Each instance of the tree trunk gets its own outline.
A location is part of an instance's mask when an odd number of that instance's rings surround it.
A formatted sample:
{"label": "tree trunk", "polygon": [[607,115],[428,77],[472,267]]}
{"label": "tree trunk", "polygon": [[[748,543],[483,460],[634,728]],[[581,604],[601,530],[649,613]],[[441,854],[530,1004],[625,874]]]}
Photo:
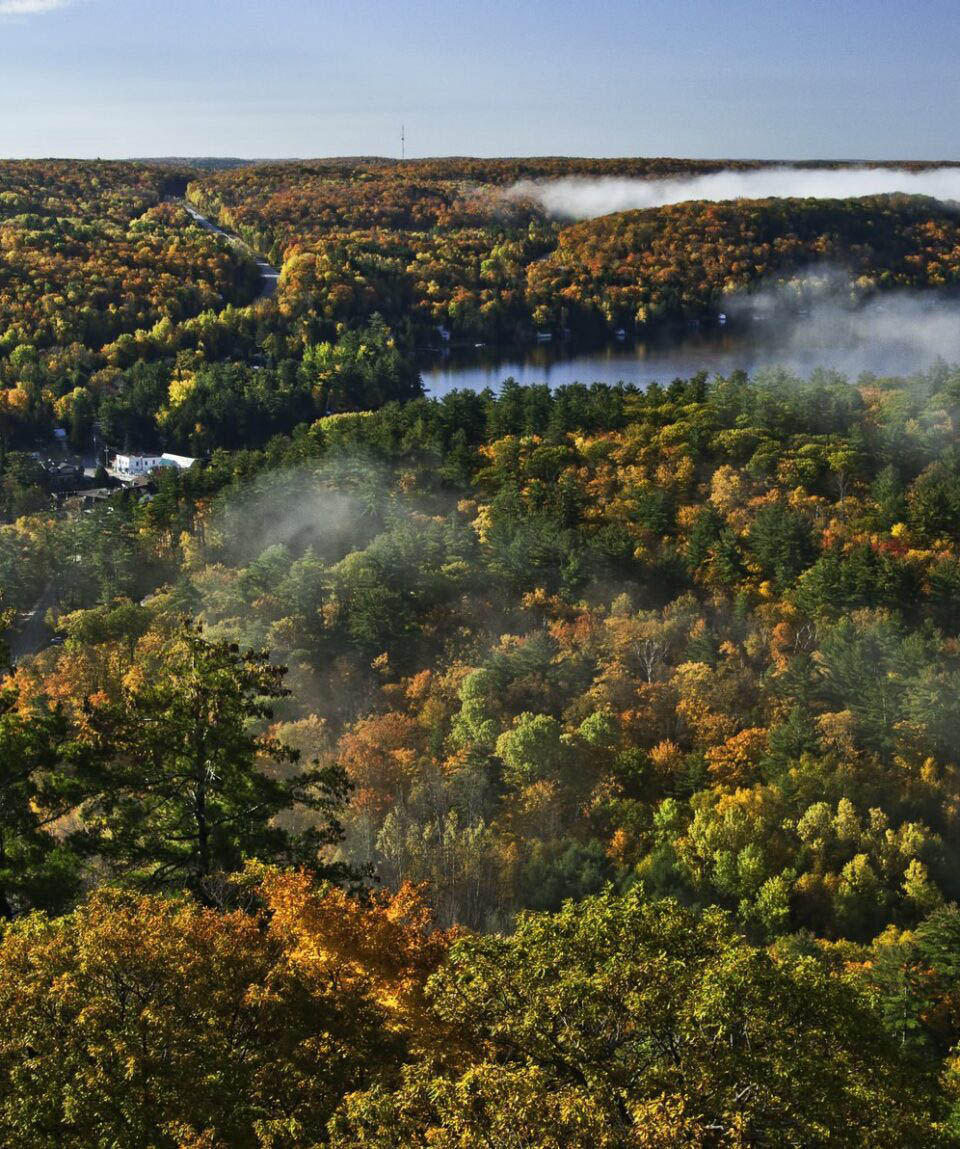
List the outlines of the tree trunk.
{"label": "tree trunk", "polygon": [[[12,921],[15,915],[12,907],[9,901],[5,887],[0,886],[0,915],[8,921]],[[0,865],[6,864],[5,851],[3,838],[0,836]]]}
{"label": "tree trunk", "polygon": [[206,778],[205,765],[202,761],[199,765],[202,772],[198,778],[195,790],[195,813],[197,833],[198,853],[198,877],[201,881],[209,876],[210,870],[209,839],[206,804]]}

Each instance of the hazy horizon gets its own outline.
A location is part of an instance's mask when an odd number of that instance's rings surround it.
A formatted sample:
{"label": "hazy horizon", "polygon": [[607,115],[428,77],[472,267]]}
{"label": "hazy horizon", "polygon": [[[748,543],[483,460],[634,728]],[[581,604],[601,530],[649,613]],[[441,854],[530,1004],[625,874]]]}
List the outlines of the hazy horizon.
{"label": "hazy horizon", "polygon": [[762,158],[784,162],[801,158],[916,161],[957,156],[952,110],[960,104],[955,9],[944,0],[888,6],[877,0],[846,0],[830,5],[772,6],[757,0],[732,0],[722,7],[699,0],[651,0],[642,6],[615,0],[587,9],[571,0],[445,4],[416,0],[394,9],[363,0],[277,0],[268,7],[254,0],[199,4],[176,0],[157,6],[119,0],[0,0],[0,32],[4,47],[0,102],[15,113],[0,117],[0,155],[11,158],[253,157],[262,160],[357,155],[396,157],[405,125],[407,156],[681,156],[711,159]]}
{"label": "hazy horizon", "polygon": [[[815,165],[842,165],[844,169],[867,168],[878,164],[890,169],[899,165],[923,165],[933,168],[960,168],[960,159],[931,156],[912,158],[896,155],[879,158],[840,156],[775,157],[755,155],[715,155],[671,153],[565,153],[532,151],[523,153],[447,152],[404,157],[407,163],[446,160],[493,160],[516,161],[557,159],[562,160],[610,160],[663,159],[722,164],[760,163],[785,168]],[[0,155],[0,159],[19,161],[143,163],[182,162],[254,165],[267,164],[329,162],[402,162],[399,156],[368,153],[325,153],[269,155],[247,155],[172,151],[164,154],[157,153],[80,155],[63,153],[11,155]],[[671,177],[657,177],[666,182]]]}

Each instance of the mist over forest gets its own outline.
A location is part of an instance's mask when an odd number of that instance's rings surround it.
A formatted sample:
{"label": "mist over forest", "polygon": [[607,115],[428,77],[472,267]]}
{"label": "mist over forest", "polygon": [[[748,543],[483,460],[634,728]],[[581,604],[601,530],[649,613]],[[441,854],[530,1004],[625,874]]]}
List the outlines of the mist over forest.
{"label": "mist over forest", "polygon": [[690,201],[722,201],[743,199],[794,198],[841,199],[894,194],[925,196],[951,203],[960,202],[960,167],[953,165],[924,167],[917,171],[890,165],[821,167],[783,165],[744,170],[727,169],[677,178],[644,179],[612,176],[593,178],[577,176],[539,181],[524,180],[514,184],[507,194],[537,199],[551,215],[572,219],[586,219],[615,212],[658,207]]}
{"label": "mist over forest", "polygon": [[[449,158],[241,163],[0,161],[0,1144],[54,1147],[571,1146],[956,1145],[960,1140],[960,452],[960,169],[946,164],[786,165],[746,161]],[[424,393],[423,362],[584,350],[613,360],[622,377]],[[695,337],[724,349],[717,371],[671,372]],[[630,376],[645,346],[659,347],[662,378]]]}

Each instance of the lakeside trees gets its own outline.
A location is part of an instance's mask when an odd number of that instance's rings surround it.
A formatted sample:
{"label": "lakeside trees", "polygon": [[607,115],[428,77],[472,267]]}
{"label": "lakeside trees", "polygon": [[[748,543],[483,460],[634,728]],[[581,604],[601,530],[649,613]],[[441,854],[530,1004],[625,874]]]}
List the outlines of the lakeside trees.
{"label": "lakeside trees", "polygon": [[282,267],[276,297],[258,298],[258,269],[242,248],[201,227],[166,193],[183,189],[191,172],[162,164],[34,162],[0,164],[0,441],[5,510],[45,497],[42,481],[27,477],[21,454],[48,444],[54,427],[62,428],[75,452],[89,448],[95,426],[108,446],[136,451],[160,447],[186,453],[257,444],[327,413],[365,409],[418,394],[414,349],[444,341],[524,341],[540,331],[600,336],[713,314],[735,294],[775,283],[798,292],[807,273],[846,276],[845,289],[858,298],[895,287],[943,290],[956,285],[957,222],[943,205],[920,197],[878,196],[854,200],[777,200],[682,204],[640,212],[625,212],[570,226],[547,215],[521,181],[576,175],[660,176],[717,167],[677,161],[425,161],[402,165],[360,160],[328,164],[254,165],[204,173],[188,186],[192,200]]}
{"label": "lakeside trees", "polygon": [[944,204],[920,197],[879,196],[848,200],[778,199],[716,203],[693,202],[640,211],[618,213],[563,229],[550,256],[527,267],[527,305],[546,327],[565,325],[581,330],[641,329],[666,320],[705,317],[726,309],[739,292],[748,308],[752,287],[777,288],[802,304],[817,276],[845,278],[844,289],[851,301],[882,290],[955,287],[960,279],[955,218]]}
{"label": "lakeside trees", "polygon": [[940,289],[957,285],[957,222],[947,206],[923,197],[877,196],[846,200],[776,199],[722,203],[690,202],[642,211],[620,212],[570,226],[549,218],[515,181],[611,174],[649,178],[668,174],[669,163],[612,161],[605,166],[567,161],[469,162],[393,164],[287,165],[224,172],[191,184],[190,195],[285,266],[277,301],[296,338],[304,342],[330,335],[338,322],[354,325],[376,310],[391,324],[406,324],[421,343],[434,341],[437,324],[464,339],[515,340],[538,329],[596,335],[650,329],[661,323],[702,317],[723,309],[734,293],[772,284],[797,286],[799,279],[819,273],[849,278],[849,290],[857,297],[896,287]]}

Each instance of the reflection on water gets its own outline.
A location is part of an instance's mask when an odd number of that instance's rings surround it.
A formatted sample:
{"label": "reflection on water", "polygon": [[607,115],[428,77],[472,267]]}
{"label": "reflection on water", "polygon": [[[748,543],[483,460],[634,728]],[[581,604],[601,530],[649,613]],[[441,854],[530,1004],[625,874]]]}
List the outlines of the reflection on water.
{"label": "reflection on water", "polygon": [[747,345],[743,336],[724,329],[685,329],[672,337],[644,342],[617,343],[584,349],[582,345],[546,344],[517,348],[482,347],[453,349],[449,354],[426,360],[422,368],[423,382],[430,395],[441,395],[456,388],[475,390],[496,389],[505,378],[511,377],[523,385],[546,383],[553,388],[574,382],[629,382],[644,385],[654,380],[669,381],[676,377],[687,377],[702,370],[721,371],[734,362]]}
{"label": "reflection on water", "polygon": [[726,327],[711,325],[683,328],[649,341],[616,343],[586,350],[582,345],[545,344],[521,348],[460,348],[423,360],[422,375],[428,394],[440,396],[456,388],[475,390],[497,387],[508,376],[525,385],[546,383],[553,388],[574,382],[633,383],[642,387],[655,380],[664,384],[705,371],[710,375],[770,366],[785,367],[805,377],[818,367],[839,371],[854,379],[864,372],[880,375],[908,374],[923,369],[942,359],[955,360],[960,342],[960,306],[954,301],[948,309],[938,304],[933,339],[930,328],[914,321],[898,322],[895,308],[884,307],[878,316],[868,310],[849,312],[830,311],[829,322],[823,313],[796,315],[790,319],[748,321]]}

